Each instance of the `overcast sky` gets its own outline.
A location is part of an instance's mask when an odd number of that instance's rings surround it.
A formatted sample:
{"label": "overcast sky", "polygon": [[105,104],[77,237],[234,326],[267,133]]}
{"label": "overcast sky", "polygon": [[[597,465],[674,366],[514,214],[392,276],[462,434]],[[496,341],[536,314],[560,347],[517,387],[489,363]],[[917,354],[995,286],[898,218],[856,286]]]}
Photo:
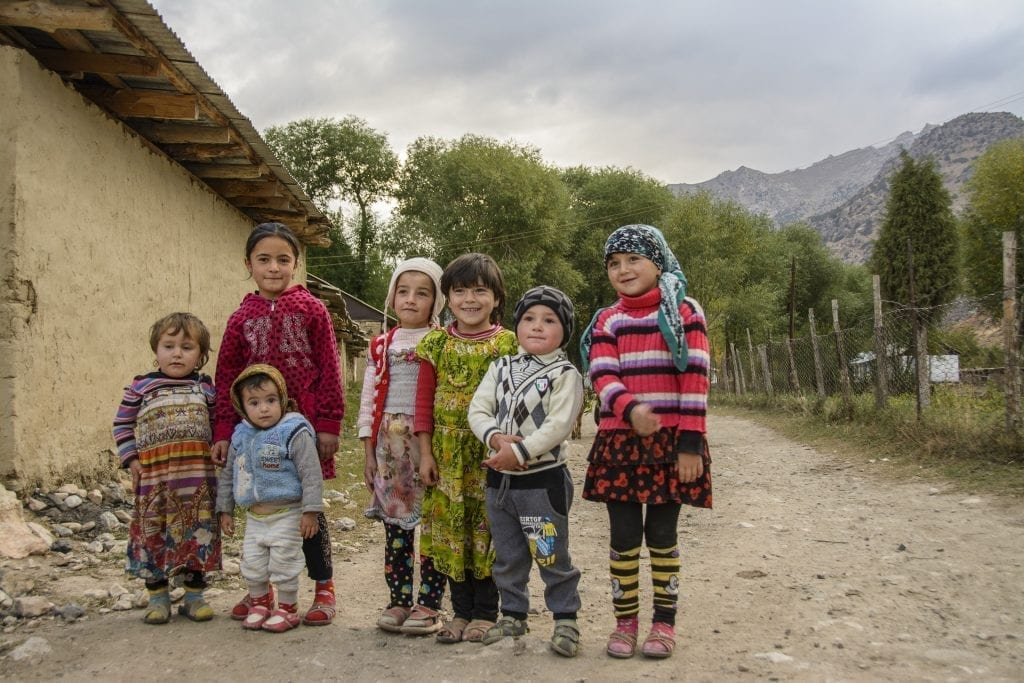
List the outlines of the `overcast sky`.
{"label": "overcast sky", "polygon": [[1024,116],[1024,0],[571,0],[464,1],[460,0],[150,0],[201,65],[259,130],[301,118],[358,116],[386,135],[400,156],[408,144],[423,134],[451,139],[470,133],[537,146],[551,164],[633,167],[667,183],[699,182],[742,165],[770,173],[803,167],[832,154],[887,142],[902,132],[944,122],[969,111],[1008,111]]}

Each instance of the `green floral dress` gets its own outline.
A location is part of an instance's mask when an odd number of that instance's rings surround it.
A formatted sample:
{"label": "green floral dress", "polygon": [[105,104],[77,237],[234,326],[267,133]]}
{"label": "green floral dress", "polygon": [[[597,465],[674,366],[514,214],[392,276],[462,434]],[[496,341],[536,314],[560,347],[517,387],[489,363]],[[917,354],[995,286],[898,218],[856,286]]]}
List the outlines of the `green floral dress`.
{"label": "green floral dress", "polygon": [[466,581],[468,571],[476,578],[490,577],[494,556],[485,504],[485,472],[481,466],[487,449],[473,434],[468,423],[468,408],[474,393],[492,361],[502,356],[514,354],[519,349],[514,332],[499,327],[496,333],[486,339],[467,339],[455,336],[445,330],[432,330],[419,343],[416,354],[433,364],[437,377],[433,415],[432,453],[437,465],[438,483],[425,490],[422,506],[420,553],[431,558],[437,570],[457,581]]}

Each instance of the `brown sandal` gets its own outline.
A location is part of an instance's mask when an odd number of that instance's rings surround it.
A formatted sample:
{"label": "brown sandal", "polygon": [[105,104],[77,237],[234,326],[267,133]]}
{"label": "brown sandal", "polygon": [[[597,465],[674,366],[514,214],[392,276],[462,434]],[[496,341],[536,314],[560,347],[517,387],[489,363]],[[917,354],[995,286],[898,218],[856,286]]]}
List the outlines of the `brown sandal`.
{"label": "brown sandal", "polygon": [[462,640],[468,642],[482,642],[487,633],[496,623],[485,619],[472,619],[467,625],[462,634]]}
{"label": "brown sandal", "polygon": [[469,623],[466,619],[460,617],[456,617],[446,623],[437,634],[436,641],[445,644],[453,644],[463,640],[466,628]]}

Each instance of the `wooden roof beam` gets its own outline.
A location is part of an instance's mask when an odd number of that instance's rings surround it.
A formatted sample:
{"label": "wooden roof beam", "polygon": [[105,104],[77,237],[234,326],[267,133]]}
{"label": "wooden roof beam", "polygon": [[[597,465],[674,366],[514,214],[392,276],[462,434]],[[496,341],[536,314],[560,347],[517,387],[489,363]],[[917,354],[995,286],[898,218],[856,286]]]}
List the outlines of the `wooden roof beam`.
{"label": "wooden roof beam", "polygon": [[213,144],[175,144],[172,149],[168,149],[168,153],[181,163],[190,162],[204,162],[216,159],[233,158],[246,158],[245,150],[241,146],[234,144],[225,145]]}
{"label": "wooden roof beam", "polygon": [[14,26],[31,28],[51,33],[61,30],[106,31],[114,31],[114,15],[109,8],[101,7],[79,7],[57,4],[40,0],[15,0],[17,1],[0,3],[0,25]]}
{"label": "wooden roof beam", "polygon": [[154,77],[160,74],[160,63],[152,58],[128,55],[119,55],[61,50],[40,50],[30,51],[37,60],[50,70],[60,72],[77,72],[126,76],[135,76]]}
{"label": "wooden roof beam", "polygon": [[255,165],[245,164],[190,163],[185,166],[190,172],[200,178],[205,179],[252,180],[270,174],[269,168],[264,164]]}
{"label": "wooden roof beam", "polygon": [[239,197],[284,197],[283,188],[278,181],[245,181],[210,179],[206,183],[217,192],[226,198]]}
{"label": "wooden roof beam", "polygon": [[165,144],[204,144],[227,145],[235,142],[229,129],[216,126],[208,126],[183,123],[165,123],[139,122],[133,127],[148,138],[158,143]]}
{"label": "wooden roof beam", "polygon": [[144,91],[85,86],[80,86],[80,90],[99,104],[121,117],[155,118],[185,120],[198,120],[199,113],[196,95],[185,95],[174,92]]}
{"label": "wooden roof beam", "polygon": [[301,215],[302,212],[297,211],[293,208],[289,199],[285,197],[266,197],[247,196],[243,197],[231,197],[230,200],[233,205],[240,207],[259,209],[269,209],[295,213],[295,215]]}

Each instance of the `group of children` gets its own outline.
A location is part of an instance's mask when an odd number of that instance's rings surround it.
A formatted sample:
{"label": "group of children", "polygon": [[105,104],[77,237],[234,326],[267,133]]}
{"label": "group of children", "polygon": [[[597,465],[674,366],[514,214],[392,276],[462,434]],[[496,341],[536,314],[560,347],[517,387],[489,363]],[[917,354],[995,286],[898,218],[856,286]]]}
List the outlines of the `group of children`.
{"label": "group of children", "polygon": [[[549,647],[567,658],[580,651],[578,571],[570,558],[568,516],[575,492],[567,468],[568,440],[583,403],[583,378],[564,353],[575,324],[573,304],[564,293],[548,285],[530,288],[514,306],[514,331],[501,327],[507,297],[502,272],[491,257],[474,252],[457,257],[443,269],[428,258],[407,259],[392,274],[385,305],[399,322],[371,342],[357,425],[365,452],[364,480],[372,499],[365,515],[383,521],[385,535],[384,573],[390,600],[376,621],[381,630],[417,635],[434,634],[438,643],[494,642],[528,633],[530,566],[537,564],[554,624]],[[122,402],[113,428],[122,464],[131,470],[137,501],[128,551],[128,570],[145,581],[151,599],[144,621],[156,624],[169,621],[168,577],[182,572],[186,594],[178,613],[200,622],[214,616],[203,597],[204,573],[221,567],[219,533],[232,534],[234,505],[247,508],[242,570],[249,592],[231,613],[245,628],[279,632],[306,624],[330,624],[335,607],[329,538],[322,510],[322,480],[333,476],[343,405],[335,339],[325,307],[291,280],[300,251],[297,239],[281,224],[261,224],[247,241],[245,263],[258,288],[230,318],[219,352],[215,386],[230,386],[230,401],[215,400],[214,384],[200,371],[210,352],[209,332],[190,314],[172,314],[153,325],[150,337],[159,370],[134,379]],[[609,564],[616,626],[605,647],[610,657],[632,657],[637,650],[640,550],[645,540],[650,556],[654,609],[651,628],[640,649],[646,657],[667,658],[674,650],[680,562],[676,528],[682,504],[711,507],[711,486],[705,424],[709,361],[705,319],[699,305],[686,295],[686,280],[659,230],[645,224],[616,229],[605,244],[605,267],[619,301],[597,313],[581,337],[581,356],[600,401],[598,432],[590,453],[583,498],[606,504],[611,532]],[[316,583],[316,600],[301,621],[297,614],[298,578],[304,565]],[[440,604],[447,589],[454,616],[443,621]],[[442,329],[439,317],[446,304],[454,321]],[[419,588],[414,592],[414,568],[419,560]]]}

